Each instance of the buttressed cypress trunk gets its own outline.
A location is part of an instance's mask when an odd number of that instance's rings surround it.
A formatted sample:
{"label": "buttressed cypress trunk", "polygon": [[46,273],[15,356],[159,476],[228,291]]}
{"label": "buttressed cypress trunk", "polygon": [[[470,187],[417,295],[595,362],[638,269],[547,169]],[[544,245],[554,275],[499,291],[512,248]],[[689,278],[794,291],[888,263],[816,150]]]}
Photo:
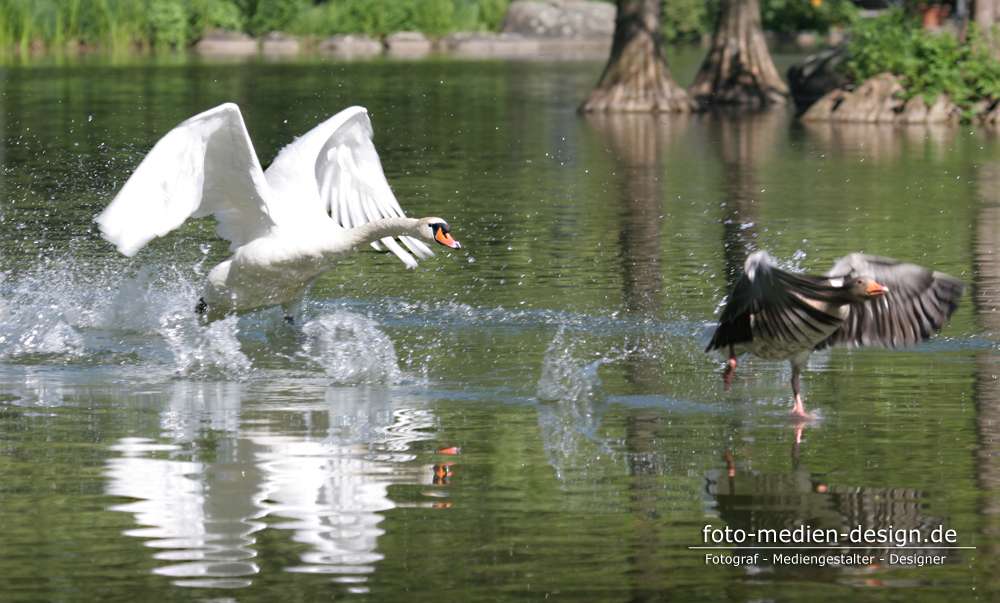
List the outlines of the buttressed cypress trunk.
{"label": "buttressed cypress trunk", "polygon": [[784,104],[790,100],[789,91],[775,67],[766,44],[762,27],[758,0],[721,0],[719,23],[715,32],[711,49],[689,91],[696,101],[704,105],[717,104],[735,104],[759,106],[771,103]]}
{"label": "buttressed cypress trunk", "polygon": [[662,42],[661,13],[661,0],[617,0],[618,9],[613,44],[609,61],[600,80],[580,108],[580,112],[688,112],[696,110],[697,106],[686,91],[676,83],[667,65]]}

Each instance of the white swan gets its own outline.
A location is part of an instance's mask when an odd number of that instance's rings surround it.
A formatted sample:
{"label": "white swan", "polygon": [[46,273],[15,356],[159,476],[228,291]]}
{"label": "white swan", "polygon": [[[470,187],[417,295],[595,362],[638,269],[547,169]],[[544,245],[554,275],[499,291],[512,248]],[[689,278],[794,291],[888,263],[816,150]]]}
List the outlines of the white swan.
{"label": "white swan", "polygon": [[238,107],[229,102],[187,119],[157,142],[106,209],[96,219],[103,236],[129,258],[153,238],[166,235],[189,218],[214,214],[219,223],[217,233],[231,242],[232,256],[210,272],[196,310],[207,319],[281,305],[290,320],[312,283],[337,263],[370,243],[378,250],[380,241],[411,268],[418,262],[393,239],[397,237],[419,259],[434,254],[425,243],[460,248],[459,243],[451,237],[449,225],[440,218],[413,219],[405,217],[386,180],[372,140],[373,132],[365,107],[348,107],[282,149],[267,171],[262,171]]}

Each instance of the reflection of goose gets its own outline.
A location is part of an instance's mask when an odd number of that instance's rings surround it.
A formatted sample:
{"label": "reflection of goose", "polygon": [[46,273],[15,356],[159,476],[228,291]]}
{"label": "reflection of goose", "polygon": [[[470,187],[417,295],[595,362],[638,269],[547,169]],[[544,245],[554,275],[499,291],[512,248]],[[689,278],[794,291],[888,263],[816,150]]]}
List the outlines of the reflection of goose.
{"label": "reflection of goose", "polygon": [[[949,522],[945,516],[927,514],[928,502],[925,493],[914,488],[838,485],[810,472],[800,458],[799,443],[792,445],[791,466],[787,471],[758,472],[738,468],[736,460],[727,448],[723,454],[727,470],[711,470],[705,478],[705,492],[710,498],[705,509],[707,517],[717,516],[730,529],[766,536],[765,531],[788,530],[793,533],[802,528],[823,533],[822,538],[809,542],[793,540],[787,544],[798,549],[781,551],[790,555],[797,553],[815,555],[839,554],[850,552],[869,555],[877,551],[888,552],[899,547],[903,538],[912,548],[904,550],[908,556],[947,556],[956,554],[932,539],[932,533]],[[747,540],[739,545],[741,553],[761,551],[761,566],[775,566],[775,571],[816,573],[841,570],[829,567],[823,569],[807,566],[784,566],[774,563],[770,547],[781,543]],[[882,530],[881,542],[853,542],[850,533],[860,527],[859,532]],[[879,555],[882,566],[897,565],[888,555]],[[854,569],[867,570],[867,563],[848,561],[846,565],[862,565]],[[826,552],[817,547],[831,547]]]}
{"label": "reflection of goose", "polygon": [[372,141],[373,132],[365,108],[353,106],[335,115],[283,149],[265,173],[261,168],[237,105],[227,103],[194,116],[173,129],[155,145],[104,212],[96,218],[104,237],[129,257],[150,241],[180,226],[189,217],[216,215],[219,235],[232,242],[233,256],[210,271],[198,311],[215,318],[234,311],[241,312],[281,305],[290,318],[311,284],[331,267],[368,244],[384,244],[411,268],[417,261],[392,238],[397,236],[417,257],[424,258],[434,253],[425,244],[437,243],[458,249],[447,222],[439,218],[407,219],[390,190]]}
{"label": "reflection of goose", "polygon": [[729,360],[724,379],[729,385],[737,363],[736,354],[748,352],[767,360],[790,360],[792,367],[792,385],[795,398],[793,416],[806,417],[799,389],[799,376],[813,350],[839,346],[874,345],[884,347],[905,347],[925,340],[942,327],[955,310],[967,284],[946,274],[885,258],[856,254],[840,259],[824,277],[791,272],[775,267],[766,251],[757,251],[747,258],[744,272],[737,281],[706,351],[729,349]]}

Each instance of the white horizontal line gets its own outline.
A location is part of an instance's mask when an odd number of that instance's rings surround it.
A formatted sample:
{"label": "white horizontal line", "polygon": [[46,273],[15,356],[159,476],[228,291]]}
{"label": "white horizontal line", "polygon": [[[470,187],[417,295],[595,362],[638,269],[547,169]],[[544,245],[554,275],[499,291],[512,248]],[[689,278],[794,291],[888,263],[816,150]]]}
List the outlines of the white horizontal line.
{"label": "white horizontal line", "polygon": [[900,547],[892,545],[855,545],[851,546],[845,545],[811,546],[761,546],[757,545],[740,547],[738,545],[720,546],[689,546],[688,549],[697,549],[726,550],[737,548],[769,549],[782,550],[820,549],[825,550],[864,549],[913,550],[931,549],[942,550],[953,550],[976,549],[978,547],[946,546],[938,546],[931,544],[923,546],[918,546]]}

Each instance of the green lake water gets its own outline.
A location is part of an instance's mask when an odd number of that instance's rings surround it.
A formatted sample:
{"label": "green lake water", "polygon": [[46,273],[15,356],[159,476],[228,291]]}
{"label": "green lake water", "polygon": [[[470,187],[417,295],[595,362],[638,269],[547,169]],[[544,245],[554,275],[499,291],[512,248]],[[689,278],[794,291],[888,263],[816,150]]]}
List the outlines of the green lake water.
{"label": "green lake water", "polygon": [[[1000,137],[993,129],[803,125],[790,112],[580,117],[574,110],[602,71],[602,62],[467,61],[445,58],[345,62],[327,58],[213,62],[191,57],[86,57],[6,61],[0,71],[0,568],[0,600],[21,602],[160,601],[794,601],[997,600],[1000,596]],[[228,254],[211,218],[191,221],[128,260],[100,237],[93,221],[157,140],[185,118],[226,101],[237,102],[265,167],[283,146],[344,107],[367,106],[387,178],[408,216],[443,216],[463,246],[407,269],[396,258],[368,250],[342,263],[316,283],[295,326],[285,326],[279,309],[200,325],[192,311],[205,273]],[[743,360],[730,390],[723,390],[721,360],[703,353],[705,326],[714,320],[750,248],[767,249],[782,267],[825,272],[839,256],[859,251],[931,266],[972,284],[950,324],[933,340],[908,350],[837,350],[816,354],[802,379],[806,405],[818,418],[800,430],[785,418],[792,404],[787,363]],[[955,542],[833,550],[874,559],[837,565],[781,563],[750,543],[702,551],[708,526],[744,530],[952,530]],[[679,81],[691,81],[702,51],[681,48],[670,54]],[[756,555],[756,564],[713,564],[705,555]],[[901,553],[944,561],[918,567]],[[783,554],[832,554],[802,545]],[[782,71],[796,57],[777,55]]]}

